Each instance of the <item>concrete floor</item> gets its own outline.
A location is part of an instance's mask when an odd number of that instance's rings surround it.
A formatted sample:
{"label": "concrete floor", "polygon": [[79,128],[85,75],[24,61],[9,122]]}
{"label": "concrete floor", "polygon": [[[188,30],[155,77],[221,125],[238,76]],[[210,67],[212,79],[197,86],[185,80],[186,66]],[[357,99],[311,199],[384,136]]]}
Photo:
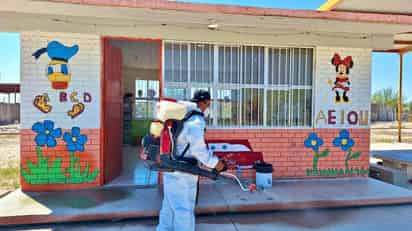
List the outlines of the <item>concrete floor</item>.
{"label": "concrete floor", "polygon": [[[208,231],[212,230],[227,231],[245,231],[249,230],[270,231],[306,231],[310,230],[327,231],[386,231],[390,230],[403,231],[409,230],[412,225],[412,205],[404,205],[400,206],[387,206],[335,209],[325,209],[275,212],[269,213],[229,214],[217,216],[198,216],[196,231]],[[8,227],[7,230],[24,231],[63,231],[67,230],[88,231],[100,230],[103,231],[115,231],[119,230],[126,231],[145,231],[154,230],[157,223],[157,219],[151,219],[96,222],[45,225]]]}
{"label": "concrete floor", "polygon": [[122,171],[121,175],[105,186],[111,187],[112,186],[142,186],[153,185],[157,184],[157,172],[151,171],[146,168],[143,163],[139,158],[140,146],[123,145]]}
{"label": "concrete floor", "polygon": [[[199,203],[196,210],[198,214],[232,213],[258,211],[264,212],[269,211],[316,208],[328,208],[396,204],[412,203],[412,195],[411,191],[370,179],[349,179],[292,180],[274,182],[273,188],[252,193],[248,192],[242,192],[237,185],[220,183],[212,184],[202,184],[200,188]],[[147,218],[157,216],[161,201],[161,196],[157,188],[115,187],[104,188],[58,192],[24,193],[20,191],[16,191],[0,199],[0,225],[33,224],[63,222],[74,222],[96,220],[105,220],[131,218]]]}

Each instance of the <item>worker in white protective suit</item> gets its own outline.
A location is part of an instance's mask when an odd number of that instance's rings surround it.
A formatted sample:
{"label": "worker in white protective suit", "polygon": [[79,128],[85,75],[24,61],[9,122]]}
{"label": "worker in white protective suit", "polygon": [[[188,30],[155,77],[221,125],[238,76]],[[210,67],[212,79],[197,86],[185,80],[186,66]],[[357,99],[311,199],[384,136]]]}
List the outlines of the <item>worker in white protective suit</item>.
{"label": "worker in white protective suit", "polygon": [[[177,171],[173,172],[165,172],[163,178],[164,196],[158,224],[156,231],[195,231],[195,208],[198,189],[198,182],[199,176]],[[195,114],[188,119],[184,124],[183,129],[177,139],[177,153],[181,153],[188,147],[185,153],[185,158],[192,158],[198,161],[204,165],[219,172],[225,171],[227,167],[226,163],[214,156],[207,148],[204,137],[204,133],[206,125],[203,115]],[[209,92],[203,90],[195,91],[193,99],[191,100],[193,105],[191,110],[198,110],[206,115],[211,99]]]}

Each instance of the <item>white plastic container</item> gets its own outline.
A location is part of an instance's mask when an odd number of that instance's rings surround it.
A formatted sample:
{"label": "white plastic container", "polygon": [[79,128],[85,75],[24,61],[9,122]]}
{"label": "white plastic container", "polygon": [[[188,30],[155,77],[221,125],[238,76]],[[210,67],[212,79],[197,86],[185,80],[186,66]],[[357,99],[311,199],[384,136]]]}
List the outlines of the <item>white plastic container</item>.
{"label": "white plastic container", "polygon": [[156,116],[158,120],[164,121],[168,119],[175,119],[179,120],[183,119],[187,112],[187,105],[182,102],[175,102],[167,100],[161,100],[161,101],[157,103],[156,110],[157,108],[157,114]]}
{"label": "white plastic container", "polygon": [[254,167],[256,171],[256,186],[262,188],[268,188],[272,187],[273,167],[271,164],[263,163],[258,163],[254,165]]}
{"label": "white plastic container", "polygon": [[186,115],[188,111],[192,110],[197,107],[195,103],[186,101],[179,101],[167,100],[163,99],[156,103],[156,109],[154,113],[154,118],[159,121],[152,122],[150,126],[150,132],[154,137],[159,137],[161,132],[163,128],[163,124],[161,122],[164,122],[169,119],[182,120]]}

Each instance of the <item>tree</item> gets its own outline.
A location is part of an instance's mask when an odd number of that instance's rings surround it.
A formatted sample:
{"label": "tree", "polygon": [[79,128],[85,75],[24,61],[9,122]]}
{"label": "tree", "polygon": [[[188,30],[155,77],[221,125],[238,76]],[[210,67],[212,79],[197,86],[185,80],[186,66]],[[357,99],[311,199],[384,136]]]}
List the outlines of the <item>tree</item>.
{"label": "tree", "polygon": [[[395,110],[397,110],[398,98],[398,93],[392,90],[394,89],[391,88],[387,88],[376,91],[372,96],[372,103],[380,105],[390,106],[389,107]],[[404,110],[406,109],[409,110],[409,106],[406,102],[406,97],[404,97],[402,98]]]}

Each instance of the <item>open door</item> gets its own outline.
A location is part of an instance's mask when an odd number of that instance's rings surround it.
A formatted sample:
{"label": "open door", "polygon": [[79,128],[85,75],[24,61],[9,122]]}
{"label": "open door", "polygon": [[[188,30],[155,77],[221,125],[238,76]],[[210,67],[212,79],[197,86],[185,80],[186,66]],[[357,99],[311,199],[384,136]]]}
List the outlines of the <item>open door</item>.
{"label": "open door", "polygon": [[122,167],[122,135],[123,131],[122,126],[123,115],[122,84],[122,50],[111,44],[110,40],[104,38],[104,62],[103,95],[103,113],[103,156],[104,168],[103,175],[104,184],[108,183],[116,177],[120,175]]}

